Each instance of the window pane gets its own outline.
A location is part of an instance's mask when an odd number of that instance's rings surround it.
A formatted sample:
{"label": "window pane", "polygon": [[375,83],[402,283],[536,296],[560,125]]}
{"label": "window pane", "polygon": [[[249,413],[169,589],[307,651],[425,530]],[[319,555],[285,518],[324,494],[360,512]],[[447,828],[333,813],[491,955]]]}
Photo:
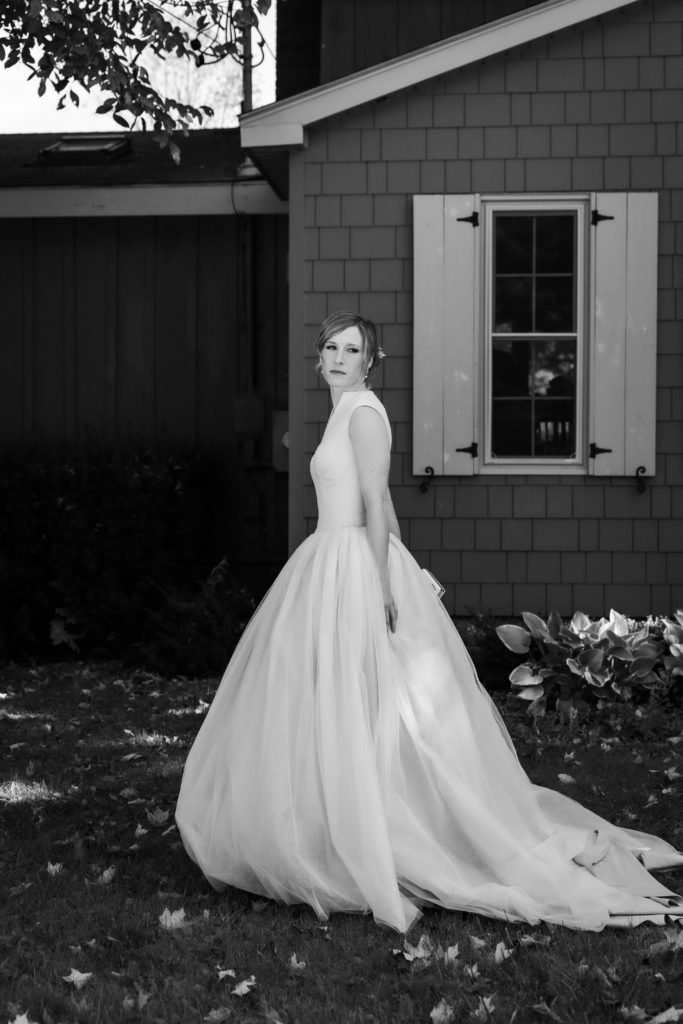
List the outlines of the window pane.
{"label": "window pane", "polygon": [[492,425],[491,448],[493,457],[524,457],[532,454],[532,399],[494,399],[492,405]]}
{"label": "window pane", "polygon": [[536,219],[536,251],[535,268],[537,273],[566,273],[573,274],[574,270],[575,228],[575,218],[573,214],[562,214],[558,215],[539,215]]}
{"label": "window pane", "polygon": [[532,393],[532,354],[531,343],[525,340],[515,340],[495,339],[493,343],[492,386],[493,397],[528,396]]}
{"label": "window pane", "polygon": [[574,306],[574,282],[572,276],[540,276],[536,278],[535,317],[534,329],[538,332],[571,332],[575,330]]}
{"label": "window pane", "polygon": [[517,333],[530,331],[533,327],[532,318],[532,287],[533,279],[529,277],[498,277],[496,282],[494,331],[498,333],[511,332]]}
{"label": "window pane", "polygon": [[495,260],[494,271],[495,275],[510,273],[530,273],[532,269],[533,249],[533,217],[529,216],[508,215],[496,214],[495,219]]}
{"label": "window pane", "polygon": [[538,399],[535,403],[534,417],[535,423],[535,455],[540,456],[571,457],[575,451],[575,405],[573,397],[550,399]]}

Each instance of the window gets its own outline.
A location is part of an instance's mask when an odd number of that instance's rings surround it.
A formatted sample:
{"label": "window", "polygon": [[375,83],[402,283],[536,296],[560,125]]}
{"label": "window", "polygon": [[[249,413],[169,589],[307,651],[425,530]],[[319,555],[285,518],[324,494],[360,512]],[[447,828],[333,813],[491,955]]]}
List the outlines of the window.
{"label": "window", "polygon": [[429,465],[438,474],[506,473],[589,473],[599,475],[625,475],[644,465],[647,475],[655,472],[654,459],[657,197],[654,193],[609,193],[553,196],[415,196],[415,254],[414,473],[423,475]]}

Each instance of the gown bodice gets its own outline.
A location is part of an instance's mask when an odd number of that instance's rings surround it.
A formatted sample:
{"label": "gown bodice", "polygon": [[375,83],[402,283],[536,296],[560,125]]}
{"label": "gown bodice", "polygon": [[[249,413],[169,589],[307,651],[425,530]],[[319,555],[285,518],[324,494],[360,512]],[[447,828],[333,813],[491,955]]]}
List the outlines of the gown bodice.
{"label": "gown bodice", "polygon": [[319,514],[317,532],[340,529],[351,526],[366,526],[365,509],[349,431],[352,415],[359,406],[368,406],[376,410],[383,420],[391,447],[391,428],[383,405],[370,389],[343,392],[329,420],[322,439],[311,461],[311,471],[316,493]]}

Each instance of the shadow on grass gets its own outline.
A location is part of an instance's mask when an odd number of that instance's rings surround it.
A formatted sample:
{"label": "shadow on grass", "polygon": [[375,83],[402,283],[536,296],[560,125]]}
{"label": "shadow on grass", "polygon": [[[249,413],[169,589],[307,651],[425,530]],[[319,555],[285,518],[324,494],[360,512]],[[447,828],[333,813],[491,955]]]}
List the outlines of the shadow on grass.
{"label": "shadow on grass", "polygon": [[[267,1021],[284,1024],[430,1022],[430,1011],[444,1000],[456,1021],[615,1021],[625,1019],[619,1007],[644,1007],[649,1015],[683,1000],[683,952],[657,956],[648,952],[663,932],[647,925],[630,932],[574,933],[558,928],[517,926],[463,914],[428,911],[409,939],[414,944],[424,930],[435,955],[407,960],[402,937],[376,926],[370,918],[339,915],[322,924],[307,907],[282,907],[235,890],[215,894],[185,854],[172,820],[184,759],[215,689],[216,680],[164,680],[143,672],[122,673],[119,665],[69,665],[26,670],[7,665],[0,684],[0,724],[7,738],[0,779],[3,813],[0,853],[3,884],[8,895],[0,939],[0,1010],[9,1022],[24,1013],[38,1024],[108,1024],[125,1020],[188,1024],[195,1021]],[[572,775],[571,795],[621,824],[652,830],[680,844],[680,789],[674,775],[683,748],[666,740],[562,734],[549,728],[539,738],[515,712],[511,728],[533,781],[557,787],[559,773]],[[237,982],[255,976],[256,986],[244,997],[232,993]],[[74,970],[90,975],[79,989],[65,979]],[[165,929],[159,919],[167,908],[180,927]],[[443,951],[458,946],[457,954],[446,964]],[[670,736],[683,728],[683,721],[671,722]]]}

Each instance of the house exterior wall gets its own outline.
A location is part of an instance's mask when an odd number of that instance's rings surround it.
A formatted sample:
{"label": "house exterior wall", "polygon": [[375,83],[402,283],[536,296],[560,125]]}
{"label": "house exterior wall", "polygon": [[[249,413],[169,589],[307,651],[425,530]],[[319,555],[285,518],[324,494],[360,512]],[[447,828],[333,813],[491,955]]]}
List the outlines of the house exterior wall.
{"label": "house exterior wall", "polygon": [[[300,421],[292,427],[303,443],[306,464],[321,435],[329,410],[329,396],[316,380],[313,351],[319,322],[335,308],[352,308],[378,322],[387,356],[373,385],[385,402],[394,431],[391,485],[405,540],[419,562],[432,570],[447,587],[446,606],[456,616],[478,609],[505,616],[522,610],[600,613],[613,606],[630,615],[667,612],[683,603],[683,129],[683,9],[677,0],[652,0],[367,105],[312,127],[294,180],[304,182],[294,207],[301,206],[301,220],[291,228],[293,252],[304,253],[300,322],[293,321],[293,387],[303,386]],[[657,469],[642,495],[632,479],[549,476],[441,477],[423,494],[412,471],[412,195],[419,193],[563,192],[656,190],[659,194]],[[315,526],[315,493],[301,464],[292,477],[291,533],[297,542]]]}
{"label": "house exterior wall", "polygon": [[[245,566],[244,576],[256,593],[263,592],[286,556],[287,476],[271,469],[275,437],[273,411],[287,409],[287,350],[286,217],[173,217],[0,219],[0,307],[4,310],[0,335],[0,451],[16,452],[28,447],[73,457],[92,449],[123,451],[149,446],[179,454],[196,450],[212,455],[221,473],[215,484],[218,557],[226,553]],[[239,423],[238,396],[256,393],[263,403],[260,423]]]}

